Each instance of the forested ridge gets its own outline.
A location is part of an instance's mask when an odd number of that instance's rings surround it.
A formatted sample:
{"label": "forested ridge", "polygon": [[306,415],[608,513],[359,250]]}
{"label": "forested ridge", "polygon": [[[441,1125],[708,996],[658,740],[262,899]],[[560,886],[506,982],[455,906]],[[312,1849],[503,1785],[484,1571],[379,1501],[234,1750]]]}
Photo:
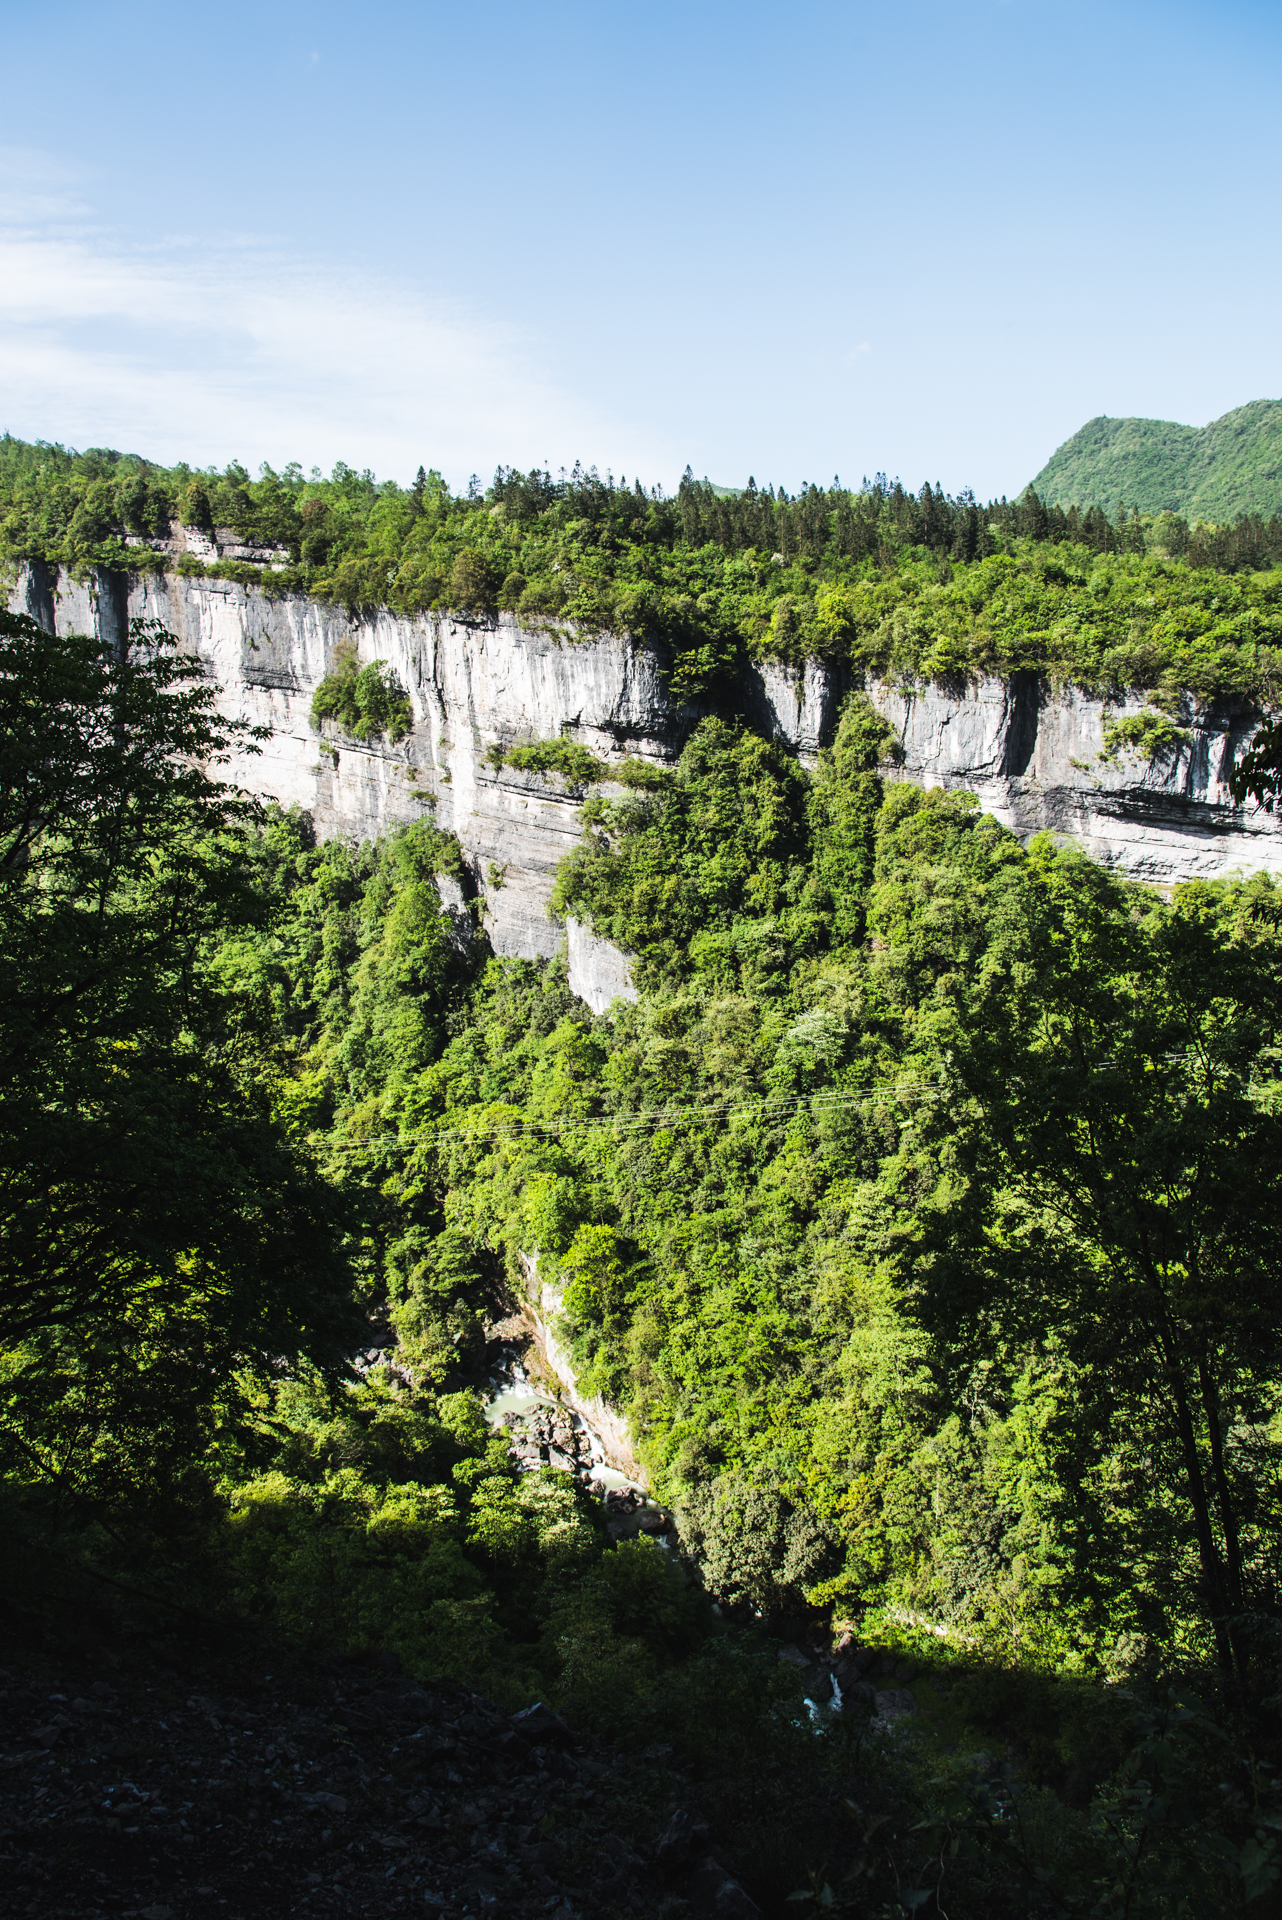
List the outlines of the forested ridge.
{"label": "forested ridge", "polygon": [[339,464],[327,479],[318,472],[168,469],[109,451],[78,452],[6,437],[0,441],[0,561],[11,571],[32,560],[81,574],[96,567],[228,578],[271,594],[303,592],[357,614],[377,607],[487,621],[504,612],[573,637],[613,630],[664,650],[675,691],[697,692],[734,677],[747,659],[844,661],[861,675],[949,678],[1027,670],[1097,690],[1151,689],[1169,706],[1184,693],[1273,705],[1282,632],[1282,521],[1253,515],[1210,525],[1118,505],[1050,508],[1034,493],[985,504],[926,485],[915,494],[881,476],[859,487],[748,488],[732,497],[687,473],[674,496],[578,468],[566,475],[499,469],[490,485],[455,496],[438,473],[421,470],[410,488]]}
{"label": "forested ridge", "polygon": [[1173,513],[1190,520],[1228,521],[1248,513],[1275,514],[1282,505],[1282,401],[1258,400],[1236,409],[1198,429],[1171,421],[1100,416],[1090,421],[1059,448],[1031,484],[1044,500],[1066,507],[1071,503],[1124,499],[1151,514]]}
{"label": "forested ridge", "polygon": [[[705,718],[673,768],[603,769],[571,741],[525,743],[507,756],[581,794],[583,839],[561,867],[553,903],[630,954],[638,998],[593,1017],[556,961],[501,961],[442,910],[439,876],[469,884],[458,843],[429,818],[359,848],[220,786],[219,767],[256,744],[155,626],[116,648],[0,616],[0,1052],[3,1605],[15,1641],[273,1648],[273,1658],[379,1658],[479,1687],[508,1709],[547,1699],[578,1729],[678,1757],[760,1910],[1155,1916],[1269,1911],[1279,1867],[1279,1479],[1282,893],[1267,875],[1147,891],[1044,835],[1025,847],[964,796],[895,782],[885,722],[857,689],[813,769],[740,722]],[[997,509],[884,487],[728,498],[689,480],[674,501],[595,480],[501,474],[488,494],[239,475],[244,542],[291,544],[288,514],[343,530],[266,588],[417,576],[423,605],[604,627],[633,592],[690,686],[754,651],[833,649],[879,673],[1029,666],[1181,700],[1273,700],[1281,576],[1261,522],[1225,530],[1218,562],[1138,516],[1057,521],[1036,499]],[[682,1539],[684,1576],[647,1540],[615,1541],[581,1482],[552,1466],[525,1473],[481,1405],[487,1351],[538,1273],[561,1297],[556,1327],[584,1391],[616,1408]],[[222,476],[172,474],[5,443],[7,555],[66,565],[125,564],[81,539],[97,488],[141,487],[145,527],[204,488],[210,533],[233,518]],[[919,1676],[909,1721],[810,1707],[781,1647],[812,1631],[857,1642]],[[396,730],[396,689],[364,684],[351,656],[313,722]]]}

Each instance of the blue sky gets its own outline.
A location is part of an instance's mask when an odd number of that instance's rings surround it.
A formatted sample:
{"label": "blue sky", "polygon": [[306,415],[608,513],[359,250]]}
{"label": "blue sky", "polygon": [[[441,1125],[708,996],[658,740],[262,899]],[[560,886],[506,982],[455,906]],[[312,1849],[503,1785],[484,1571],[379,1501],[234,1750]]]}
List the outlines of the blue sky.
{"label": "blue sky", "polygon": [[0,161],[0,430],[205,462],[351,464],[408,479],[421,459],[458,484],[498,463],[590,463],[672,486],[685,464],[726,482],[855,481],[878,470],[988,494],[1017,491],[1065,437],[1098,412],[1203,422],[1249,399],[1282,395],[1280,196],[1282,12],[1275,6],[973,0],[973,5],[725,4],[351,5],[273,0],[198,9],[142,0],[0,0],[8,105]]}

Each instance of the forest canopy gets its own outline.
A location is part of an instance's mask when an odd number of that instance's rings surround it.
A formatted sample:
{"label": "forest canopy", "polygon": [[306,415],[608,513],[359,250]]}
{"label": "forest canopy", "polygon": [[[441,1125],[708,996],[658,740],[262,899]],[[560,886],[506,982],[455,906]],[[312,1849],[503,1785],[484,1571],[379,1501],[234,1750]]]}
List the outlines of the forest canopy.
{"label": "forest canopy", "polygon": [[499,468],[490,485],[454,495],[438,472],[421,469],[409,488],[339,464],[327,478],[318,471],[168,468],[102,449],[82,453],[6,437],[0,441],[0,559],[10,570],[31,560],[69,569],[170,570],[232,579],[274,594],[301,591],[359,613],[382,605],[402,614],[446,613],[483,622],[507,613],[574,638],[612,630],[662,650],[675,691],[696,694],[752,659],[831,659],[861,675],[948,678],[1025,669],[1100,690],[1142,688],[1169,706],[1187,691],[1197,699],[1244,698],[1268,708],[1276,698],[1282,614],[1282,520],[1250,516],[1212,525],[1120,506],[1048,507],[1036,493],[985,503],[926,484],[915,493],[880,476],[859,486],[747,487],[735,495],[685,475],[674,495],[579,468],[565,475]]}

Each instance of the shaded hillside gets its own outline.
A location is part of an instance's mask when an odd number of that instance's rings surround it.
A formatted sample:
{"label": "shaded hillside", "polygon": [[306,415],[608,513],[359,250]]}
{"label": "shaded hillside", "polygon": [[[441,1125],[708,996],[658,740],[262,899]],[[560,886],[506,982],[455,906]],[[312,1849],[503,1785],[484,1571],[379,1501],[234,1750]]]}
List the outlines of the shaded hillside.
{"label": "shaded hillside", "polygon": [[1062,445],[1031,483],[1046,503],[1063,506],[1115,505],[1119,499],[1143,512],[1170,512],[1192,520],[1228,521],[1247,513],[1271,514],[1282,508],[1282,401],[1258,399],[1199,429],[1168,421],[1097,416]]}

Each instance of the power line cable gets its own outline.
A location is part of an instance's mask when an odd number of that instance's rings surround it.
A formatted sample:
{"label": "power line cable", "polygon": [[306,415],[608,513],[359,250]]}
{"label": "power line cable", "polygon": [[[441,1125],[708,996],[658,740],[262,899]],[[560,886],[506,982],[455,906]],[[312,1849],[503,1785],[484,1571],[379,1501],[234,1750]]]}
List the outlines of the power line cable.
{"label": "power line cable", "polygon": [[516,1119],[477,1126],[447,1129],[421,1129],[414,1132],[353,1137],[337,1134],[324,1135],[327,1144],[342,1148],[376,1147],[397,1148],[423,1142],[437,1143],[561,1136],[567,1134],[618,1136],[656,1131],[686,1121],[714,1118],[730,1120],[747,1116],[781,1118],[804,1109],[823,1111],[862,1108],[897,1099],[905,1094],[939,1092],[938,1082],[911,1082],[864,1094],[822,1093],[783,1100],[717,1103],[710,1105],[660,1109],[649,1113],[594,1116],[555,1122]]}

